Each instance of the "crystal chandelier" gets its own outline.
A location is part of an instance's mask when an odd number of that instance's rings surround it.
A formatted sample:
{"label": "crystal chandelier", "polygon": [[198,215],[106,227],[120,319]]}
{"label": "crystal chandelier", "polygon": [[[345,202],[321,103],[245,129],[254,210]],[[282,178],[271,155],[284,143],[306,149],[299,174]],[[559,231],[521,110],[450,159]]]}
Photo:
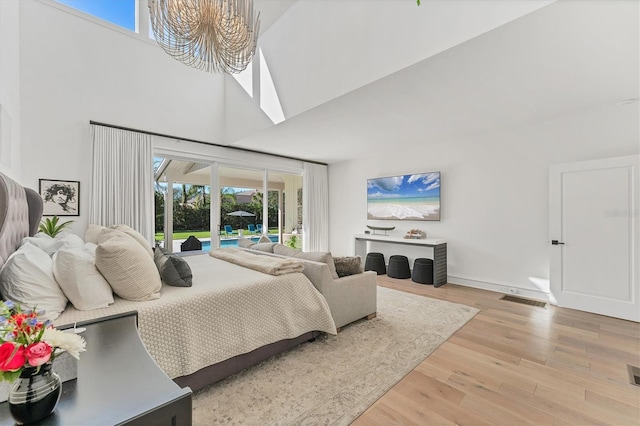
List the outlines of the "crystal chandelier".
{"label": "crystal chandelier", "polygon": [[254,19],[253,0],[148,0],[151,23],[156,40],[166,53],[187,65],[210,72],[239,73],[246,68],[255,53],[259,28],[259,15]]}

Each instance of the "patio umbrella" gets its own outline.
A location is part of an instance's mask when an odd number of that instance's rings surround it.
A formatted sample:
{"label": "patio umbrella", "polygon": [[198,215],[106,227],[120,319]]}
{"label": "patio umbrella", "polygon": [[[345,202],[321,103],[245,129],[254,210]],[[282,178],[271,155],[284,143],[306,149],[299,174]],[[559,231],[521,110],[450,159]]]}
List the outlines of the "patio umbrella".
{"label": "patio umbrella", "polygon": [[238,210],[240,211],[236,211],[228,213],[227,216],[239,217],[242,218],[251,217],[255,217],[256,215],[252,213],[246,211]]}
{"label": "patio umbrella", "polygon": [[228,213],[227,216],[244,217],[255,217],[255,214],[248,212],[240,210],[241,211],[236,211]]}

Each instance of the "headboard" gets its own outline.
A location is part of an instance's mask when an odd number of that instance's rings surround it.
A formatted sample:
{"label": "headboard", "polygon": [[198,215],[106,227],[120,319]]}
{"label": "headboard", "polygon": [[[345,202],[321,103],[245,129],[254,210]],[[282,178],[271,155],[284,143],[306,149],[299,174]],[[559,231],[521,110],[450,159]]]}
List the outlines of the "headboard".
{"label": "headboard", "polygon": [[35,235],[37,233],[43,210],[43,201],[39,194],[31,189],[25,188],[5,175],[0,172],[0,267],[4,264],[7,259],[20,245],[22,238]]}

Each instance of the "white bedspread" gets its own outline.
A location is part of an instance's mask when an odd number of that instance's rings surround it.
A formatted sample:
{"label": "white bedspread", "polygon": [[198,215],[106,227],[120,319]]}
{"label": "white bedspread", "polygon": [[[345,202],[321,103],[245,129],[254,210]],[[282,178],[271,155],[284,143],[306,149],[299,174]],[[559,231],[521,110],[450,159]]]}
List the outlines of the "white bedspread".
{"label": "white bedspread", "polygon": [[133,302],[115,297],[115,303],[109,308],[86,311],[78,311],[70,305],[55,322],[57,326],[134,310],[138,310],[139,333],[149,353],[168,376],[173,378],[191,374],[202,368],[280,340],[293,338],[314,330],[335,334],[336,328],[325,299],[302,273],[273,276],[239,266],[204,254],[185,257],[193,271],[193,287],[187,288],[163,285],[161,299],[142,302]]}

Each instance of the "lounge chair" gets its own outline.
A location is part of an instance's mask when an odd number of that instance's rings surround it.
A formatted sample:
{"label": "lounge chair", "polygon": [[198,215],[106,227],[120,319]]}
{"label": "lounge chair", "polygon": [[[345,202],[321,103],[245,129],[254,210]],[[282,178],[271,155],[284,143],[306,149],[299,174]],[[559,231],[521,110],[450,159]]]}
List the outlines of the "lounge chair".
{"label": "lounge chair", "polygon": [[247,225],[249,233],[254,234],[256,233],[256,226],[252,224],[249,224]]}
{"label": "lounge chair", "polygon": [[256,224],[257,228],[256,233],[258,234],[262,234],[263,232],[263,225],[261,224]]}
{"label": "lounge chair", "polygon": [[224,232],[226,236],[231,236],[233,233],[233,229],[231,225],[224,225]]}

